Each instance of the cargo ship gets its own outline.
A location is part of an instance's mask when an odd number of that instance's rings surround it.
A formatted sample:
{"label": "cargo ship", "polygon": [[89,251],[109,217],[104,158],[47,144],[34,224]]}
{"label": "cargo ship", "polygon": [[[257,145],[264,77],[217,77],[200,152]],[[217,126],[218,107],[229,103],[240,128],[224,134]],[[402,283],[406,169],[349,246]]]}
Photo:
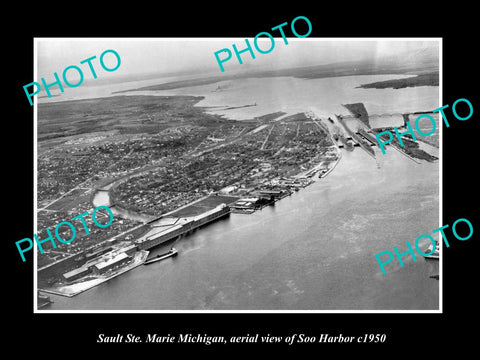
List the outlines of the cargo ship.
{"label": "cargo ship", "polygon": [[147,265],[155,262],[160,261],[173,256],[177,256],[178,255],[178,251],[174,248],[172,248],[172,249],[165,253],[157,255],[156,257],[149,259],[147,259],[144,263],[144,265]]}

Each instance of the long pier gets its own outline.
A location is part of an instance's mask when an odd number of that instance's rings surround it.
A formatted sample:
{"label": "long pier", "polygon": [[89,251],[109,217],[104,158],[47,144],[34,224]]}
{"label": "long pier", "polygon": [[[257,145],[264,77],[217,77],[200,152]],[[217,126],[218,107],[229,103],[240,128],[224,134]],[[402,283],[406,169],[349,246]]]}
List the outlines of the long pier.
{"label": "long pier", "polygon": [[363,129],[359,129],[358,133],[371,143],[372,146],[376,146],[377,144],[377,142],[375,136],[374,137],[373,133],[369,133],[369,132]]}
{"label": "long pier", "polygon": [[[422,164],[409,155],[395,144],[393,143],[391,143],[387,145],[389,145],[411,160],[418,164]],[[376,143],[376,139],[373,135],[373,133],[371,134],[366,131],[360,128],[359,133],[363,136],[368,140],[374,144]]]}

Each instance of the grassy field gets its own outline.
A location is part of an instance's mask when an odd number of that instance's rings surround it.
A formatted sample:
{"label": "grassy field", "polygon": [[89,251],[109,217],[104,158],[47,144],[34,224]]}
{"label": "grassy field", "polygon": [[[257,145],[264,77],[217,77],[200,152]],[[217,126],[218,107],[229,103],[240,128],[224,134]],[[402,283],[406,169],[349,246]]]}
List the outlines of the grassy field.
{"label": "grassy field", "polygon": [[61,102],[57,103],[39,104],[38,109],[38,141],[41,142],[48,139],[63,138],[85,134],[108,132],[118,134],[156,133],[168,128],[186,125],[215,126],[223,120],[218,116],[206,114],[203,109],[193,106],[204,97],[186,96],[165,97],[149,96],[116,96],[104,98]]}

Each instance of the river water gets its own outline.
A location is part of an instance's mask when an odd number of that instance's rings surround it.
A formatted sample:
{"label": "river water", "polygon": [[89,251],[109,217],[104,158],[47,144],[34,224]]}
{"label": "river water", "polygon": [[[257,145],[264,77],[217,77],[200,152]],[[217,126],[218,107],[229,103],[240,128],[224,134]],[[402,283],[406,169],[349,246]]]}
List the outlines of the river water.
{"label": "river water", "polygon": [[[439,274],[439,262],[418,256],[415,262],[410,255],[402,257],[406,266],[401,267],[396,260],[386,266],[384,276],[375,257],[377,253],[398,247],[400,252],[407,250],[406,241],[413,243],[420,234],[428,234],[439,225],[439,163],[414,162],[395,151],[377,155],[377,161],[358,148],[352,152],[344,151],[341,160],[333,172],[306,188],[252,215],[231,214],[229,218],[210,224],[173,244],[179,251],[179,256],[146,266],[141,266],[72,298],[50,295],[54,303],[47,310],[428,310],[439,310],[439,281],[429,277]],[[224,85],[225,91],[211,92],[219,84],[164,92],[153,92],[158,95],[171,94],[206,95],[200,106],[241,106],[256,101],[258,105],[231,111],[210,110],[232,118],[241,119],[281,110],[290,113],[312,109],[320,116],[347,112],[338,104],[362,101],[369,112],[378,114],[430,110],[438,107],[438,87],[427,87],[400,89],[357,89],[358,84],[398,77],[385,75],[306,80],[288,78],[260,79],[245,79]],[[425,250],[429,243],[421,243],[420,247]],[[157,248],[153,254],[165,251]],[[273,97],[269,89],[276,89]]]}

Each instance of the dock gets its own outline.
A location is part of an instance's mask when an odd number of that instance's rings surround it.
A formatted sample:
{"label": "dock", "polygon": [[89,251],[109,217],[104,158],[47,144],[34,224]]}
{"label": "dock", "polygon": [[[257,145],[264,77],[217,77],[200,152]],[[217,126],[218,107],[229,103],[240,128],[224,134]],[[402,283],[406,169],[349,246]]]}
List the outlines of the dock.
{"label": "dock", "polygon": [[225,203],[214,208],[199,215],[190,217],[163,217],[154,222],[149,223],[151,228],[143,235],[138,239],[134,241],[135,245],[141,250],[150,250],[150,249],[168,241],[175,240],[200,227],[208,224],[221,218],[228,216],[232,210]]}
{"label": "dock", "polygon": [[371,146],[377,146],[377,141],[375,136],[371,130],[369,130],[359,129],[358,134],[364,138],[365,140],[369,142]]}
{"label": "dock", "polygon": [[68,297],[72,297],[78,294],[88,290],[135,268],[143,264],[147,258],[149,251],[137,251],[133,257],[130,263],[126,264],[126,265],[102,275],[88,275],[71,283],[63,284],[57,286],[46,288],[39,288],[41,292],[57,295]]}

